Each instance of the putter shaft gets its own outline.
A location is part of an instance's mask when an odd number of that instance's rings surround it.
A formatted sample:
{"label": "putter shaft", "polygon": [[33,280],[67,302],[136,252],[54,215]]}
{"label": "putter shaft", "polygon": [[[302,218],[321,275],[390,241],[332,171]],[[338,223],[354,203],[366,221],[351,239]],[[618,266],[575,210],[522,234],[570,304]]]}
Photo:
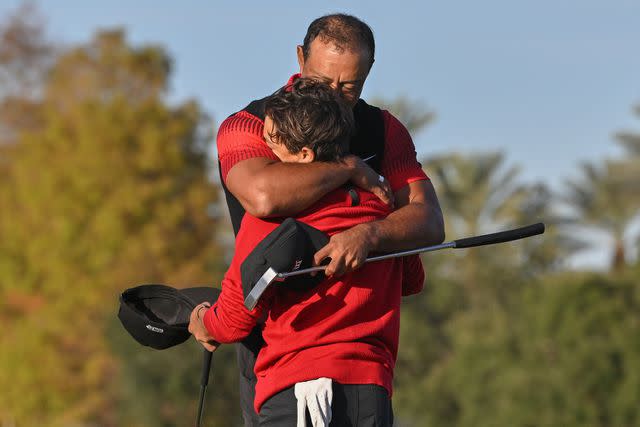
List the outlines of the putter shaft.
{"label": "putter shaft", "polygon": [[[527,226],[495,233],[488,234],[460,239],[436,245],[419,248],[400,252],[396,252],[377,256],[365,259],[365,263],[412,255],[427,252],[450,248],[467,248],[507,242],[533,236],[544,233],[545,227],[543,223],[538,223]],[[280,273],[269,267],[265,273],[263,274],[245,299],[245,305],[249,310],[253,310],[263,292],[274,282],[279,282],[283,281],[288,277],[326,270],[326,266],[317,266],[290,272]]]}
{"label": "putter shaft", "polygon": [[[407,256],[427,252],[450,248],[455,248],[455,242],[447,242],[442,244],[414,249],[401,252],[396,252],[372,257],[365,259],[364,263],[379,261],[394,258]],[[290,277],[326,270],[326,266],[316,266],[291,272],[277,273],[274,278],[275,281],[280,281]]]}

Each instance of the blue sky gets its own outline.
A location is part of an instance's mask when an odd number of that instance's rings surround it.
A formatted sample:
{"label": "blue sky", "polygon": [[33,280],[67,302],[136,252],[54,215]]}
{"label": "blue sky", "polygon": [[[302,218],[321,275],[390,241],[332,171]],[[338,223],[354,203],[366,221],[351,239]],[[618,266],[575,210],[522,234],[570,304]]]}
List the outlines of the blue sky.
{"label": "blue sky", "polygon": [[[218,122],[247,103],[276,89],[296,70],[295,46],[302,41],[309,22],[322,14],[339,11],[353,14],[365,20],[374,30],[377,46],[376,61],[362,97],[407,95],[437,113],[436,122],[414,138],[419,153],[425,156],[452,151],[504,150],[509,164],[521,165],[523,181],[543,180],[558,189],[566,178],[575,175],[580,161],[594,161],[619,154],[611,134],[622,129],[640,130],[640,121],[632,114],[631,107],[640,103],[640,24],[640,2],[633,0],[496,1],[470,2],[397,1],[249,2],[196,1],[162,2],[148,0],[95,2],[73,0],[52,0],[35,2],[48,20],[50,36],[70,44],[88,40],[97,28],[126,27],[131,41],[137,44],[153,42],[165,46],[176,61],[170,99],[197,98]],[[21,2],[4,0],[0,4],[0,16],[4,16]]]}

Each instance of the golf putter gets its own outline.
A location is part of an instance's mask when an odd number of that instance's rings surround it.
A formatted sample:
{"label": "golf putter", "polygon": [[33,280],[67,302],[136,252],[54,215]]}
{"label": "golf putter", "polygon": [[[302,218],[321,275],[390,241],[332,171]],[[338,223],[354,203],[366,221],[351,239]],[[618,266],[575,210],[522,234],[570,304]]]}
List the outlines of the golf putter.
{"label": "golf putter", "polygon": [[209,376],[212,360],[212,352],[205,349],[203,355],[203,361],[201,382],[200,389],[199,401],[197,413],[196,423],[196,427],[200,427],[202,419],[204,407],[204,403],[206,390],[208,384]]}
{"label": "golf putter", "polygon": [[[460,249],[502,243],[521,239],[544,233],[546,226],[542,223],[537,223],[531,225],[514,229],[488,234],[460,239],[436,245],[419,248],[400,252],[396,252],[372,257],[366,259],[365,263],[412,255],[444,249]],[[327,266],[317,266],[290,272],[277,272],[273,268],[269,267],[256,283],[244,301],[245,307],[250,310],[254,309],[259,299],[269,286],[276,282],[281,282],[290,277],[315,272],[324,271]]]}

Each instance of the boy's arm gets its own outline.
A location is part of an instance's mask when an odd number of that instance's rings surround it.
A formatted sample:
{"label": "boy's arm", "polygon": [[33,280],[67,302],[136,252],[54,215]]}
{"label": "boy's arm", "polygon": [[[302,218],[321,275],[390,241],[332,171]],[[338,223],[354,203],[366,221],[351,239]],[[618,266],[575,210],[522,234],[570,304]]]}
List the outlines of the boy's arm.
{"label": "boy's arm", "polygon": [[241,341],[248,336],[266,311],[271,301],[269,294],[265,294],[260,300],[254,310],[248,310],[244,305],[244,299],[241,282],[240,282],[238,273],[238,279],[227,274],[222,283],[222,290],[216,303],[207,310],[202,318],[202,322],[210,336],[214,340],[221,343],[229,343]]}
{"label": "boy's arm", "polygon": [[203,304],[196,306],[191,315],[189,329],[196,339],[208,350],[212,351],[221,343],[228,343],[237,342],[247,337],[266,312],[271,303],[271,293],[267,290],[253,311],[247,310],[244,304],[244,297],[241,279],[241,264],[251,250],[262,237],[262,233],[240,233],[238,236],[236,243],[236,252],[229,267],[222,280],[221,291],[216,302],[211,306],[203,307]]}

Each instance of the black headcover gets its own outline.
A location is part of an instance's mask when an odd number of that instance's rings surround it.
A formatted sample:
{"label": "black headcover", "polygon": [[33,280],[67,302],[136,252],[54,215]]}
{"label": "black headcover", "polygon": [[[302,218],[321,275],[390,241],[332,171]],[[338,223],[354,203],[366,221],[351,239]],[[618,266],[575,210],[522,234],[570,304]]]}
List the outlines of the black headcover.
{"label": "black headcover", "polygon": [[[263,239],[246,258],[241,265],[241,277],[245,299],[256,283],[269,268],[273,268],[277,272],[289,272],[311,267],[313,263],[314,254],[328,243],[329,239],[326,234],[315,228],[292,218],[288,218]],[[288,278],[283,284],[287,289],[304,290],[312,288],[325,278],[322,273],[315,276],[305,275]]]}
{"label": "black headcover", "polygon": [[124,327],[140,344],[157,349],[165,349],[182,343],[190,337],[188,326],[192,310],[199,304],[203,302],[215,303],[220,293],[220,289],[209,287],[199,287],[180,289],[158,284],[149,284],[135,287],[124,291],[120,296],[120,305],[118,317]]}

